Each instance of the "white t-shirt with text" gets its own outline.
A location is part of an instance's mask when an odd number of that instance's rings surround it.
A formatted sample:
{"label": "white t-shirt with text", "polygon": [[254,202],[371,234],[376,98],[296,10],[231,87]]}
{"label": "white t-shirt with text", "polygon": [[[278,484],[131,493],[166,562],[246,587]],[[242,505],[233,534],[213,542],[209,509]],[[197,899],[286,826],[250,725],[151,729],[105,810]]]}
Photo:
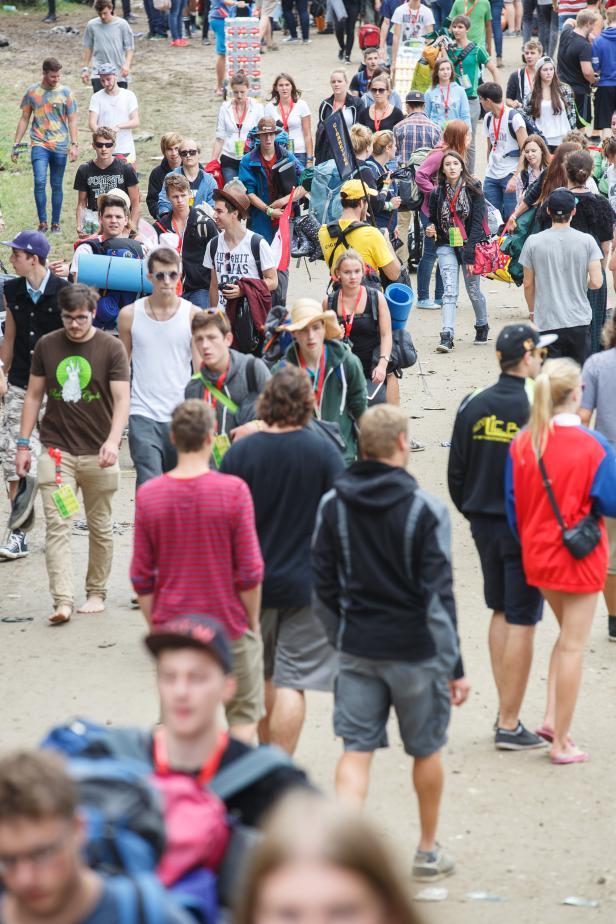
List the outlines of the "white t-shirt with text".
{"label": "white t-shirt with text", "polygon": [[[209,244],[205,254],[203,264],[206,269],[215,269],[219,290],[219,298],[218,307],[225,311],[226,301],[220,290],[220,285],[235,277],[247,277],[255,279],[259,278],[258,268],[253,256],[250,242],[253,235],[252,231],[247,230],[243,238],[234,249],[230,250],[225,240],[224,232],[220,233],[217,240],[217,247],[214,262],[210,253],[213,241]],[[265,239],[261,239],[259,252],[262,272],[276,267],[275,259],[270,246]]]}

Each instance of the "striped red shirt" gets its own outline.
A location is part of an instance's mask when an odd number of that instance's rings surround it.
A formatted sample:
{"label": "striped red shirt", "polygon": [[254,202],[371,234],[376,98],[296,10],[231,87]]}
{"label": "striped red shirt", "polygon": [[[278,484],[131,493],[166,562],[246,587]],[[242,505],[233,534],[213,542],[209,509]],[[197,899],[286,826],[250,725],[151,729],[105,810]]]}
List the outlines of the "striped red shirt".
{"label": "striped red shirt", "polygon": [[231,640],[240,637],[248,628],[247,615],[238,594],[262,583],[264,566],[256,530],[252,497],[246,483],[237,477],[212,471],[192,479],[178,479],[165,475],[150,480],[138,489],[136,499],[134,545],[130,574],[134,589],[140,595],[154,594],[152,617],[156,625],[183,614],[203,614],[221,620]]}

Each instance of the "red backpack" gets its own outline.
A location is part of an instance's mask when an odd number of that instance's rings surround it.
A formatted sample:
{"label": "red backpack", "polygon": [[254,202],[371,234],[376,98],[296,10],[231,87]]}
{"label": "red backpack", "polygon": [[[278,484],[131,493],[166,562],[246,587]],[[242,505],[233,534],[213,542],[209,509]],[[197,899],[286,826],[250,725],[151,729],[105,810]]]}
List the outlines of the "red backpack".
{"label": "red backpack", "polygon": [[370,48],[374,48],[378,49],[380,46],[380,28],[373,24],[365,24],[360,27],[358,34],[358,38],[359,46],[362,51]]}

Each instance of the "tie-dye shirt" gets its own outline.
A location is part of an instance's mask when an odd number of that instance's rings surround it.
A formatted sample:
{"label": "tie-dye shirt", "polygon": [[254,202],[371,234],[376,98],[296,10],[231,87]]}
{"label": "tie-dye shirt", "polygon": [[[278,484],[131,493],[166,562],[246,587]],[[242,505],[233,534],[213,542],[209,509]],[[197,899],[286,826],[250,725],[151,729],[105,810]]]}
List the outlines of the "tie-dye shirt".
{"label": "tie-dye shirt", "polygon": [[71,90],[67,86],[62,86],[46,89],[39,83],[29,87],[24,95],[21,104],[22,110],[30,107],[32,111],[32,120],[30,128],[30,135],[32,146],[41,146],[60,153],[67,153],[69,140],[68,116],[77,111],[77,104]]}

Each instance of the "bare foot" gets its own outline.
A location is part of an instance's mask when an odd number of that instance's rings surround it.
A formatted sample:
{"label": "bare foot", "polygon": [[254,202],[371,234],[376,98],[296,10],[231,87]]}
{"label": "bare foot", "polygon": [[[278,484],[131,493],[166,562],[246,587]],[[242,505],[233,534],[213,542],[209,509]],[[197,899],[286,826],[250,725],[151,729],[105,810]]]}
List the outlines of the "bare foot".
{"label": "bare foot", "polygon": [[66,604],[62,604],[55,607],[54,611],[48,618],[48,622],[51,626],[55,626],[63,624],[69,621],[72,611],[72,607]]}
{"label": "bare foot", "polygon": [[83,605],[77,609],[77,613],[82,614],[90,614],[103,612],[105,608],[104,600],[98,596],[93,595],[88,597]]}

